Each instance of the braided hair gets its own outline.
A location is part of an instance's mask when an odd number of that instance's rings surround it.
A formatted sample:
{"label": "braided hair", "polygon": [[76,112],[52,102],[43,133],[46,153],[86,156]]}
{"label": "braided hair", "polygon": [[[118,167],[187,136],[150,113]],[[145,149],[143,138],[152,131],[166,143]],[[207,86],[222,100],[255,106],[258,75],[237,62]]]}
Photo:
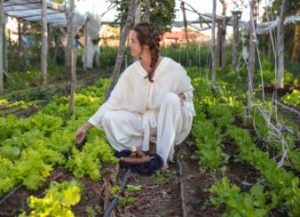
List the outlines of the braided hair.
{"label": "braided hair", "polygon": [[159,46],[160,48],[159,40],[160,42],[160,34],[158,30],[151,24],[146,22],[141,22],[136,25],[133,29],[137,34],[137,38],[141,46],[146,45],[149,47],[151,55],[151,60],[150,69],[148,72],[148,80],[153,83],[153,77],[155,69],[155,67],[158,61],[160,53]]}

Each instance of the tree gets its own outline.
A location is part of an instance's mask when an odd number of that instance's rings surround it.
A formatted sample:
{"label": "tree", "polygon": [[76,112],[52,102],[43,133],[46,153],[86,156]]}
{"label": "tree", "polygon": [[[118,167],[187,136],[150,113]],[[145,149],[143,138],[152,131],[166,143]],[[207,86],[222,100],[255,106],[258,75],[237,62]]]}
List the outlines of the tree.
{"label": "tree", "polygon": [[108,99],[114,87],[117,82],[119,76],[124,55],[125,51],[125,47],[127,38],[129,34],[130,28],[132,26],[135,12],[136,12],[136,8],[139,3],[139,0],[130,0],[128,7],[128,10],[126,22],[122,29],[122,31],[120,37],[120,42],[116,59],[113,71],[112,73],[111,82],[109,89],[107,91],[106,95],[106,99]]}
{"label": "tree", "polygon": [[[150,3],[150,17],[151,23],[155,25],[159,30],[162,33],[170,30],[174,19],[175,19],[175,0],[153,1],[146,0],[142,0],[141,3],[141,20],[148,20],[149,6],[149,1]],[[128,0],[112,0],[111,2],[117,5],[116,9],[119,13],[115,21],[115,25],[117,24],[122,26],[124,25],[127,18],[127,17],[129,2]]]}

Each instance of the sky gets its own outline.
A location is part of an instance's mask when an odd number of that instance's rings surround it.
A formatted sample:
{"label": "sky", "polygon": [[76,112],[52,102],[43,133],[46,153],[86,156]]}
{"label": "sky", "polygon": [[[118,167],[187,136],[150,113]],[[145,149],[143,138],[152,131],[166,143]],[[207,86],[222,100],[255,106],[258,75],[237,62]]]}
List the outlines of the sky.
{"label": "sky", "polygon": [[[110,4],[108,0],[80,0],[79,3],[78,8],[92,12],[98,11],[100,14],[106,11]],[[211,0],[183,0],[195,8],[198,12],[203,13],[212,13],[213,1]],[[245,5],[242,9],[242,15],[241,20],[245,21],[249,21],[250,18],[249,3],[250,0],[244,0],[244,5]],[[102,21],[113,21],[116,14],[116,10],[112,9],[103,16]],[[176,0],[176,16],[175,21],[182,21],[183,19],[182,11],[180,9],[180,1]],[[271,4],[272,0],[261,0],[259,7],[260,14],[264,13],[263,12],[263,6]],[[186,14],[188,20],[195,20],[199,19],[197,14],[187,11]],[[227,0],[228,6],[227,15],[231,15],[231,10],[235,9],[231,0]],[[222,10],[222,6],[219,0],[217,0],[217,14],[221,16]]]}

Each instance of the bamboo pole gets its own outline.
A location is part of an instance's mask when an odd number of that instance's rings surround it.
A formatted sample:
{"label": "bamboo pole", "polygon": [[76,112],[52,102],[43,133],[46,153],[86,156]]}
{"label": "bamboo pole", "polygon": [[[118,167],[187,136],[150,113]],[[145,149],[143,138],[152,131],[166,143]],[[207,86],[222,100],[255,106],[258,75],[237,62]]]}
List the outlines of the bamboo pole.
{"label": "bamboo pole", "polygon": [[216,0],[213,0],[213,9],[212,26],[212,41],[211,45],[212,49],[211,48],[212,52],[212,85],[213,89],[215,87],[216,79],[216,50],[215,33],[216,16]]}
{"label": "bamboo pole", "polygon": [[47,0],[42,0],[42,21],[41,19],[42,25],[42,38],[41,57],[41,84],[43,85],[47,84],[47,67],[48,49],[48,35],[47,16]]}

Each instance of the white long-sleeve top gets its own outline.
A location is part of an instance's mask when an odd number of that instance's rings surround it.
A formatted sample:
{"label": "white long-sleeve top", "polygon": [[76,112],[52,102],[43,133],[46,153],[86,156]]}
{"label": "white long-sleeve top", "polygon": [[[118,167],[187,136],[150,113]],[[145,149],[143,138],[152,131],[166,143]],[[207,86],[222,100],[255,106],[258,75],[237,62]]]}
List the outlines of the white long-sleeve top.
{"label": "white long-sleeve top", "polygon": [[167,57],[163,57],[163,58],[157,67],[154,73],[153,80],[155,82],[150,82],[147,77],[147,73],[139,61],[137,61],[130,65],[121,75],[109,98],[88,121],[97,128],[103,128],[101,123],[104,116],[107,112],[117,110],[125,110],[139,113],[143,115],[143,120],[144,136],[143,149],[148,150],[149,141],[150,127],[156,127],[157,123],[157,117],[163,98],[167,93],[172,92],[177,94],[184,93],[186,97],[183,104],[183,111],[189,116],[194,116],[195,114],[193,102],[193,88],[191,84],[191,80],[187,74],[185,69],[178,63]]}

